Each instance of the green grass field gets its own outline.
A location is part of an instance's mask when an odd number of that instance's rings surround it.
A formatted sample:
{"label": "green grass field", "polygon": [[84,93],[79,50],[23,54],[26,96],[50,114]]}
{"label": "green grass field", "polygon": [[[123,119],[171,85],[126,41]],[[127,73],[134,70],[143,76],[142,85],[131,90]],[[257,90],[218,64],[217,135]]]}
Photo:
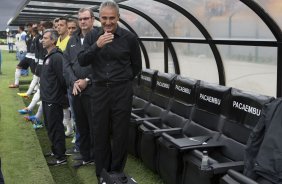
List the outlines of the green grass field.
{"label": "green grass field", "polygon": [[[15,67],[18,62],[15,59],[15,54],[2,51],[2,75],[0,75],[0,155],[2,162],[2,170],[6,184],[42,184],[56,183],[61,184],[93,184],[97,183],[95,173],[95,166],[88,166],[77,169],[72,168],[72,156],[68,157],[68,164],[63,166],[51,167],[47,166],[43,153],[49,151],[49,141],[46,133],[45,128],[41,129],[35,131],[30,123],[24,121],[23,116],[18,114],[17,110],[22,108],[29,103],[30,100],[22,100],[16,93],[20,90],[26,90],[28,86],[27,84],[21,85],[20,89],[9,89],[8,85],[13,82],[14,77]],[[153,173],[143,165],[141,161],[129,155],[126,166],[125,171],[127,173],[131,176],[140,184],[161,184],[162,182],[158,175]],[[71,139],[67,137],[67,146],[68,148],[72,147]],[[31,76],[22,78],[21,81],[31,80]]]}
{"label": "green grass field", "polygon": [[0,44],[6,44],[7,39],[1,39],[0,37]]}

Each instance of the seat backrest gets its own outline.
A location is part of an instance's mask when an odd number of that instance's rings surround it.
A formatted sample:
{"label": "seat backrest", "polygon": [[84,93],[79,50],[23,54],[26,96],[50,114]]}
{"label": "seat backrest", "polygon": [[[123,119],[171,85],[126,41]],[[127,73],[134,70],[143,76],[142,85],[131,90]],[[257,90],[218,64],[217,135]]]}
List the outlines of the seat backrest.
{"label": "seat backrest", "polygon": [[144,100],[149,101],[150,99],[151,94],[153,91],[156,85],[156,80],[157,72],[158,72],[157,70],[147,69],[142,69],[140,76],[140,80],[139,83],[134,91],[134,95]]}
{"label": "seat backrest", "polygon": [[198,80],[191,79],[182,77],[181,76],[177,76],[174,81],[174,88],[172,92],[172,97],[170,100],[170,104],[168,108],[168,112],[163,116],[162,117],[162,125],[161,123],[162,128],[183,128],[189,117],[192,108],[195,104],[196,91],[196,87]]}
{"label": "seat backrest", "polygon": [[252,130],[258,122],[261,116],[261,112],[264,105],[274,99],[273,97],[248,92],[233,88],[232,88],[227,107],[223,113],[226,118],[222,129],[222,133],[221,140],[226,146],[222,150],[222,154],[231,160],[243,160],[245,146]]}
{"label": "seat backrest", "polygon": [[191,121],[184,127],[183,131],[185,135],[192,136],[201,136],[207,134],[212,134],[215,132],[219,132],[221,128],[224,121],[224,117],[222,116],[222,112],[226,107],[227,100],[230,94],[231,88],[223,86],[216,84],[208,83],[200,80],[200,85],[197,86],[196,91],[196,104],[194,109],[191,115]]}
{"label": "seat backrest", "polygon": [[159,116],[162,110],[163,111],[167,109],[172,93],[174,86],[174,79],[176,76],[176,74],[172,74],[157,72],[156,86],[152,94],[151,101],[151,102],[147,108],[144,110],[146,111],[145,113],[152,117]]}
{"label": "seat backrest", "polygon": [[163,108],[167,108],[168,103],[171,96],[172,96],[172,92],[174,87],[174,79],[176,76],[176,74],[174,74],[164,73],[158,72],[156,80],[156,86],[154,92],[153,92],[151,101],[153,104]]}
{"label": "seat backrest", "polygon": [[175,86],[173,92],[173,99],[169,110],[174,113],[187,119],[189,118],[191,111],[192,107],[195,105],[196,99],[196,85],[201,81],[185,77],[177,76],[177,78],[175,80]]}

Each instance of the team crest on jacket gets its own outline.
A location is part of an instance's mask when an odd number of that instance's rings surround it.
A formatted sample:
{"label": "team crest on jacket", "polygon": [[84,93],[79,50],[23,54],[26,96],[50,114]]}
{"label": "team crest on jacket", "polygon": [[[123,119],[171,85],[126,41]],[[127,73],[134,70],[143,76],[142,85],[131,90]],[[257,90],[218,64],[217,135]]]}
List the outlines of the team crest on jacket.
{"label": "team crest on jacket", "polygon": [[50,58],[48,58],[47,60],[46,58],[45,65],[48,65],[50,60]]}

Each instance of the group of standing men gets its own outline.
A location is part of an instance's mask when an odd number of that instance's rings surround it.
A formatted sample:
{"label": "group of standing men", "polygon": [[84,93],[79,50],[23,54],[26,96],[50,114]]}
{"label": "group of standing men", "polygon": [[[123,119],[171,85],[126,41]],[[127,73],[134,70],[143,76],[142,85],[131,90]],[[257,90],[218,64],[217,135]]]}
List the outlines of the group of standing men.
{"label": "group of standing men", "polygon": [[79,166],[95,162],[96,166],[96,174],[99,180],[103,169],[109,172],[123,172],[127,156],[127,141],[133,91],[132,88],[132,81],[136,75],[140,72],[142,66],[141,61],[141,55],[137,37],[130,32],[122,28],[118,25],[119,15],[119,6],[113,1],[108,0],[101,4],[99,15],[101,26],[93,28],[95,18],[91,9],[83,8],[79,10],[78,15],[79,29],[73,33],[68,42],[64,53],[56,47],[56,42],[61,41],[58,36],[57,31],[53,29],[46,29],[43,33],[42,46],[47,52],[44,58],[40,78],[40,92],[42,103],[44,119],[49,138],[52,144],[52,153],[53,159],[48,161],[48,165],[58,165],[66,163],[65,148],[65,135],[63,123],[63,107],[67,101],[66,99],[67,87],[72,94],[70,102],[73,106],[76,119],[76,124],[77,130],[80,136],[80,153],[83,159]]}

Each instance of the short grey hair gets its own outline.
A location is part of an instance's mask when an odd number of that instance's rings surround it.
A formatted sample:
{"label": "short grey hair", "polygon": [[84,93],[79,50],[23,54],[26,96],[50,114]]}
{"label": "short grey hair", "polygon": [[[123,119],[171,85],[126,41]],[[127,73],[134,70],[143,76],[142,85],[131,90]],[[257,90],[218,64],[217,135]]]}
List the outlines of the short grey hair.
{"label": "short grey hair", "polygon": [[81,13],[86,12],[84,11],[88,11],[89,12],[91,17],[94,17],[94,13],[92,9],[90,8],[81,8],[80,10],[79,8],[78,14]]}
{"label": "short grey hair", "polygon": [[115,1],[111,0],[107,0],[103,2],[100,6],[100,12],[101,10],[102,9],[106,7],[110,7],[116,10],[118,15],[119,15],[119,7],[117,3]]}
{"label": "short grey hair", "polygon": [[50,38],[51,40],[55,40],[56,41],[55,44],[57,41],[59,36],[57,31],[54,29],[46,29],[44,32],[44,34],[48,32],[50,32],[51,33]]}

